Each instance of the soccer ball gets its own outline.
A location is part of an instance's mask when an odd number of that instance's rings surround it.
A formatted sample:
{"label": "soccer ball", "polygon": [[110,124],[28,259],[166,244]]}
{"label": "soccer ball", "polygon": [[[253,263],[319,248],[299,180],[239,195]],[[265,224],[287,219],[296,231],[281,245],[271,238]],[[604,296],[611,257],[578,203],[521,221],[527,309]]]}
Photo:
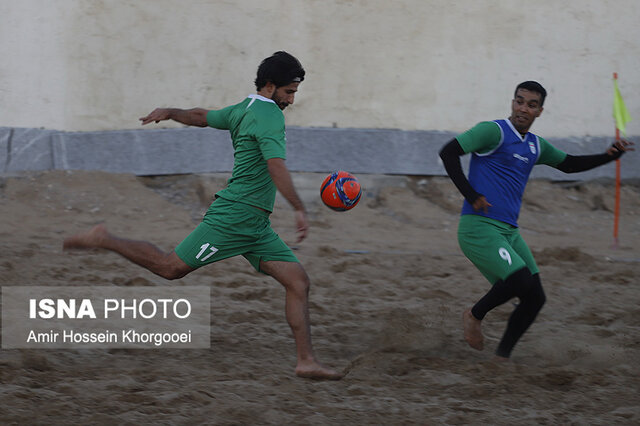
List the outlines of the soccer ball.
{"label": "soccer ball", "polygon": [[326,206],[336,211],[344,211],[352,209],[360,200],[362,192],[361,187],[356,178],[348,172],[342,171],[336,171],[327,176],[322,183],[320,191],[321,199]]}

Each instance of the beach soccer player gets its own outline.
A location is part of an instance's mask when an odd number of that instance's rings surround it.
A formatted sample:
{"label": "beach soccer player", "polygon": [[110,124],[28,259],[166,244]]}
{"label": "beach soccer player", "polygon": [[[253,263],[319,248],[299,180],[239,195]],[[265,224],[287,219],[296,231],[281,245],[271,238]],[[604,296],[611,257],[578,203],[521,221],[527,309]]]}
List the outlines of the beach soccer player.
{"label": "beach soccer player", "polygon": [[[507,119],[482,122],[448,142],[440,151],[440,155],[449,176],[464,198],[458,230],[458,239],[461,250],[491,284],[491,288],[474,306],[463,313],[464,338],[471,347],[478,350],[484,349],[481,322],[489,311],[513,298],[518,298],[519,302],[509,318],[506,329],[495,353],[497,361],[509,359],[515,345],[535,319],[546,300],[536,263],[530,250],[520,234],[517,221],[526,184],[533,165],[544,164],[568,173],[585,171],[617,159],[627,150],[632,150],[632,143],[625,140],[616,141],[603,154],[573,156],[559,150],[541,137],[528,132],[535,119],[542,113],[547,91],[537,82],[528,81],[517,85],[511,107],[511,116]],[[463,172],[460,157],[471,152],[468,180]]]}
{"label": "beach soccer player", "polygon": [[186,125],[230,130],[234,149],[234,163],[231,177],[226,187],[215,194],[215,199],[207,211],[201,223],[171,253],[166,253],[151,243],[120,238],[108,232],[104,225],[98,225],[87,231],[64,239],[63,249],[87,249],[98,248],[110,250],[166,279],[179,279],[200,267],[237,255],[243,255],[257,271],[271,276],[285,287],[286,293],[285,308],[286,318],[292,330],[297,350],[296,374],[302,377],[322,379],[339,379],[343,375],[317,362],[312,346],[308,302],[310,282],[304,269],[292,251],[272,229],[269,218],[274,206],[276,190],[293,206],[298,242],[307,237],[308,223],[304,206],[296,191],[285,163],[286,153],[285,124],[283,110],[294,101],[296,93],[305,76],[305,71],[298,60],[287,52],[280,51],[261,61],[255,81],[257,93],[250,95],[239,103],[219,110],[159,108],[140,119],[143,125],[164,120],[173,120]]}

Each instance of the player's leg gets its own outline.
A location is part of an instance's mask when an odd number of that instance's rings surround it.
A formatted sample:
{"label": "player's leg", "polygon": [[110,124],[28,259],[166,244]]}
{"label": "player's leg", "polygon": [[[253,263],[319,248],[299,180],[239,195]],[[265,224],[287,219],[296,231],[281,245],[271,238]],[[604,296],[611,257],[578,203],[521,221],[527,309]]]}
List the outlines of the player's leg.
{"label": "player's leg", "polygon": [[489,311],[515,297],[516,285],[516,279],[506,280],[510,276],[526,266],[525,262],[520,258],[515,250],[511,247],[507,237],[512,227],[506,224],[479,216],[471,215],[461,216],[458,232],[458,241],[464,254],[492,284],[491,289],[472,307],[463,312],[463,317],[464,338],[471,347],[482,351],[484,338],[481,329],[481,322]]}
{"label": "player's leg", "polygon": [[[309,279],[306,273],[291,250],[273,230],[270,225],[269,212],[240,203],[232,203],[225,209],[230,212],[235,221],[232,226],[228,227],[227,237],[232,238],[241,238],[243,242],[247,239],[248,243],[240,246],[241,253],[251,264],[258,271],[271,276],[284,286],[286,292],[285,303],[285,312],[287,321],[293,333],[297,352],[296,374],[303,377],[323,379],[340,379],[342,375],[320,364],[315,358],[312,347],[309,316],[308,297],[310,285]],[[219,213],[217,219],[224,219]],[[220,204],[217,199],[214,204]],[[231,223],[229,218],[225,223]]]}
{"label": "player's leg", "polygon": [[132,240],[118,237],[108,232],[102,223],[85,232],[79,233],[65,239],[63,243],[63,249],[92,249],[96,248],[110,250],[162,277],[170,280],[181,278],[195,269],[188,265],[177,256],[175,252],[166,253],[147,241]]}
{"label": "player's leg", "polygon": [[482,320],[489,311],[505,303],[519,294],[519,288],[523,282],[528,282],[531,275],[526,267],[523,267],[518,270],[510,274],[507,278],[496,281],[491,288],[472,308],[471,312],[475,318]]}
{"label": "player's leg", "polygon": [[268,220],[268,215],[263,215],[263,219],[260,234],[251,250],[243,255],[257,270],[271,276],[285,287],[285,313],[287,321],[292,331],[296,346],[297,356],[296,374],[302,377],[322,379],[340,379],[343,375],[323,365],[316,360],[313,350],[311,337],[308,300],[309,296],[310,281],[304,269],[292,251],[272,229]]}
{"label": "player's leg", "polygon": [[343,375],[323,365],[317,361],[313,352],[310,327],[308,299],[310,284],[309,278],[300,263],[288,261],[267,261],[261,260],[259,270],[271,276],[284,286],[286,292],[285,301],[285,308],[286,318],[294,337],[297,353],[297,359],[296,374],[301,377],[321,379],[340,379]]}
{"label": "player's leg", "polygon": [[509,358],[514,347],[521,337],[527,330],[534,321],[545,302],[546,298],[538,274],[529,275],[526,280],[521,280],[519,284],[521,288],[518,295],[520,302],[509,318],[508,325],[496,351],[496,356],[505,359]]}
{"label": "player's leg", "polygon": [[463,323],[465,340],[473,348],[479,350],[483,350],[483,337],[481,329],[481,322],[489,311],[505,303],[517,295],[517,288],[522,280],[522,276],[530,275],[526,267],[515,272],[505,279],[496,281],[488,292],[472,307],[464,311],[463,316]]}
{"label": "player's leg", "polygon": [[541,283],[536,263],[530,250],[518,232],[514,237],[512,241],[512,247],[526,263],[525,273],[520,274],[516,279],[516,294],[520,301],[518,305],[511,315],[508,322],[507,327],[496,351],[496,356],[504,359],[509,358],[514,347],[518,341],[534,321],[545,303],[546,299]]}
{"label": "player's leg", "polygon": [[202,266],[230,257],[240,254],[252,243],[253,239],[235,231],[244,227],[244,221],[252,216],[245,214],[243,209],[238,210],[234,203],[219,198],[210,207],[201,223],[170,253],[166,253],[149,242],[132,240],[117,237],[107,231],[104,225],[97,225],[87,232],[77,234],[64,240],[63,249],[83,249],[100,248],[110,250],[120,254],[129,260],[167,279],[177,279]]}

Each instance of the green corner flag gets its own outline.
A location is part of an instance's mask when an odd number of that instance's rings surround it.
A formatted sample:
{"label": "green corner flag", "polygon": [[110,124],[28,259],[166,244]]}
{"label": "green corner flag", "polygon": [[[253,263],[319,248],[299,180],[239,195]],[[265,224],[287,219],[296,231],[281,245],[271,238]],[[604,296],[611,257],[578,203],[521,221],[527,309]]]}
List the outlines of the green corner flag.
{"label": "green corner flag", "polygon": [[625,105],[622,97],[619,90],[618,86],[617,79],[614,79],[614,92],[613,115],[616,123],[616,127],[626,136],[625,127],[627,122],[631,121],[631,118]]}

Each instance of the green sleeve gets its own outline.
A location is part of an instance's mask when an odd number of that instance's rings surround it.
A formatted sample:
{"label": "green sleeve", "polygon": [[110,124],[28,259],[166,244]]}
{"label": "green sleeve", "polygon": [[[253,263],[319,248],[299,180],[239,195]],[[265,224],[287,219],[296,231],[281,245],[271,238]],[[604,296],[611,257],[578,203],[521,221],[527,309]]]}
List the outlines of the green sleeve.
{"label": "green sleeve", "polygon": [[264,159],[279,158],[286,159],[286,141],[284,116],[280,110],[276,108],[263,109],[256,111],[254,135],[258,143]]}
{"label": "green sleeve", "polygon": [[540,154],[536,163],[537,164],[544,164],[553,167],[555,167],[562,162],[566,158],[567,154],[553,146],[547,141],[539,136],[540,148]]}
{"label": "green sleeve", "polygon": [[218,129],[225,130],[230,130],[229,118],[229,114],[231,110],[231,107],[227,107],[220,110],[211,110],[207,112],[206,118],[208,126]]}
{"label": "green sleeve", "polygon": [[500,127],[497,123],[490,121],[485,121],[477,124],[477,125],[456,137],[461,147],[465,153],[477,152],[482,153],[488,152],[498,146],[502,137]]}

